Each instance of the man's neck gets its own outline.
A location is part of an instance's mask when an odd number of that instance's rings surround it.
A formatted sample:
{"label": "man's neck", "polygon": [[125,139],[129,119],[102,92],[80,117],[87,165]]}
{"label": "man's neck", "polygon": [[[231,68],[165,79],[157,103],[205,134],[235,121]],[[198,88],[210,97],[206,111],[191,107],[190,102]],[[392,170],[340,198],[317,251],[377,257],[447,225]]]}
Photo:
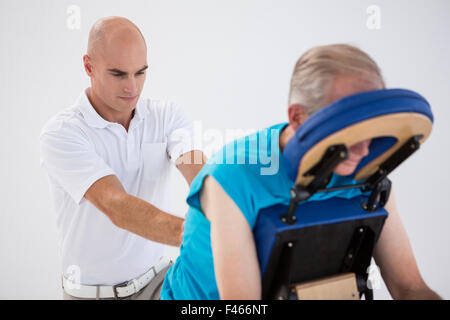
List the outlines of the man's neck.
{"label": "man's neck", "polygon": [[119,112],[113,109],[106,104],[93,92],[92,88],[87,88],[86,93],[88,99],[95,110],[102,118],[109,122],[118,123],[120,124],[128,131],[129,126],[132,118],[133,118],[135,110],[133,108],[132,112],[125,113],[123,112]]}
{"label": "man's neck", "polygon": [[285,147],[290,139],[294,136],[295,132],[295,131],[290,124],[289,125],[285,127],[282,131],[279,136],[279,146],[281,151],[283,152]]}

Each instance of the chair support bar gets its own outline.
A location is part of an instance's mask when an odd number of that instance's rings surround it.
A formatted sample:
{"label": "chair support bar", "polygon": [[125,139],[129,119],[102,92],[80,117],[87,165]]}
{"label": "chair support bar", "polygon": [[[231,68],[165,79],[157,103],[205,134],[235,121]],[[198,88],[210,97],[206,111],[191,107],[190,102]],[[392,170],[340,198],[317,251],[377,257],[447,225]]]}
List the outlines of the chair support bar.
{"label": "chair support bar", "polygon": [[391,182],[386,176],[412,154],[420,148],[420,140],[424,137],[421,135],[416,135],[407,140],[400,148],[381,164],[379,169],[368,178],[365,183],[324,189],[329,182],[335,168],[348,157],[348,151],[345,145],[341,144],[337,145],[333,145],[329,147],[319,162],[304,175],[307,176],[313,175],[314,179],[306,187],[298,184],[293,187],[290,192],[291,198],[290,204],[287,213],[280,216],[282,222],[290,225],[295,224],[297,220],[295,216],[296,209],[301,202],[305,201],[316,193],[333,191],[345,189],[360,188],[362,192],[372,191],[367,202],[362,205],[365,210],[372,212],[385,205],[389,198],[391,187]]}
{"label": "chair support bar", "polygon": [[282,222],[291,225],[296,223],[296,219],[295,214],[298,204],[305,201],[318,191],[320,188],[324,188],[330,181],[333,171],[339,164],[339,163],[348,158],[348,150],[344,144],[340,144],[338,145],[333,145],[328,148],[319,162],[307,172],[305,173],[306,177],[313,174],[314,178],[308,186],[304,187],[300,185],[296,185],[290,190],[291,200],[287,214],[282,215],[280,218]]}

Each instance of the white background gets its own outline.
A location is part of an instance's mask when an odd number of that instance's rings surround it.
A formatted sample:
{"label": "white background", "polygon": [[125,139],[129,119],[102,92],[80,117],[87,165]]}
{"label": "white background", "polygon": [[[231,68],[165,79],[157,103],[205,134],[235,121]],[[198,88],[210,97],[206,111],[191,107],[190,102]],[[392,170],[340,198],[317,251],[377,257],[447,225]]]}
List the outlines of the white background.
{"label": "white background", "polygon": [[[381,1],[351,0],[346,1],[254,0],[188,0],[129,1],[0,0],[0,91],[0,178],[0,299],[61,299],[60,262],[55,216],[45,175],[39,166],[38,137],[41,127],[54,114],[72,104],[89,82],[82,65],[82,56],[86,50],[89,29],[98,18],[111,15],[125,16],[135,22],[145,36],[149,49],[149,71],[143,95],[177,101],[193,120],[200,120],[204,129],[258,129],[286,120],[287,96],[290,76],[295,62],[304,51],[316,45],[344,42],[359,46],[375,59],[383,71],[388,87],[400,87],[412,89],[424,95],[431,103],[435,118],[432,135],[426,144],[397,170],[392,177],[401,217],[407,231],[422,275],[428,285],[446,299],[450,298],[450,200],[449,173],[450,103],[450,0]],[[186,211],[185,199],[188,189],[181,177],[174,172],[177,215],[183,216]],[[367,26],[367,8],[374,3],[381,9],[381,29],[370,30]],[[77,5],[81,11],[80,29],[69,29],[67,7]],[[391,299],[387,289],[383,286],[375,292],[375,299]]]}

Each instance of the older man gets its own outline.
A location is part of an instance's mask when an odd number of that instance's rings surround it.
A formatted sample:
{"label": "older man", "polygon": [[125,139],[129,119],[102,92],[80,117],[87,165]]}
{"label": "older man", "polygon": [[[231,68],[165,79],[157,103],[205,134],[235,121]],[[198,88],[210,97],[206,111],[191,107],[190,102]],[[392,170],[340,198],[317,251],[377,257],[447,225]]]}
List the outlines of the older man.
{"label": "older man", "polygon": [[180,246],[184,220],[166,212],[171,210],[170,162],[176,165],[189,184],[202,167],[204,159],[201,151],[194,151],[188,134],[192,130],[190,122],[175,103],[140,98],[148,67],[146,43],[139,29],[129,20],[119,17],[107,17],[96,22],[90,31],[87,54],[83,58],[85,70],[91,81],[91,87],[83,91],[74,105],[51,118],[40,133],[41,163],[47,172],[57,216],[62,256],[64,299],[152,299],[159,298],[160,285],[171,262],[161,259],[165,245]]}
{"label": "older man", "polygon": [[[255,224],[259,208],[281,203],[288,204],[290,198],[289,191],[292,186],[280,160],[277,174],[262,175],[263,161],[246,164],[235,164],[223,163],[223,153],[219,152],[204,167],[193,182],[187,201],[190,206],[187,216],[182,248],[178,259],[168,272],[163,285],[162,299],[261,299],[261,277],[252,230]],[[384,88],[384,83],[379,68],[367,54],[354,47],[346,45],[330,45],[311,49],[300,58],[295,67],[291,82],[288,116],[289,122],[276,125],[253,134],[248,140],[257,140],[264,143],[246,145],[243,139],[236,141],[236,157],[259,159],[261,155],[280,153],[302,123],[313,113],[334,101],[356,93]],[[393,299],[438,299],[438,295],[427,287],[420,274],[409,242],[396,208],[393,195],[385,206],[389,214],[373,255]],[[355,184],[349,176],[367,153],[370,141],[364,140],[350,147],[348,159],[337,166],[329,186]],[[346,190],[340,190],[332,196],[346,197]]]}

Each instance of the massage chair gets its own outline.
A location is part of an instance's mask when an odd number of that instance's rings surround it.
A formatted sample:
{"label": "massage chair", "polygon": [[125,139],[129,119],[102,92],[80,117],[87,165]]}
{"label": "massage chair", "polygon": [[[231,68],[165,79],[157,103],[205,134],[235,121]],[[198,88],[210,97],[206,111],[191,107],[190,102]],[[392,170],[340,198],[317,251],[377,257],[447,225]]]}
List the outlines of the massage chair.
{"label": "massage chair", "polygon": [[[368,282],[368,269],[371,263],[374,248],[381,233],[388,214],[384,207],[389,198],[391,188],[390,173],[415,152],[428,137],[432,129],[433,116],[428,102],[419,94],[409,90],[399,89],[385,89],[355,94],[336,101],[310,116],[298,129],[283,151],[282,158],[289,177],[295,184],[290,191],[290,205],[277,204],[260,210],[253,232],[262,276],[262,299],[360,299],[364,296],[367,301],[373,299],[373,293]],[[351,176],[352,184],[328,187],[335,168],[348,157],[348,147],[367,139],[371,139],[368,155],[363,158]],[[354,196],[347,198],[337,196],[321,199],[318,195],[344,189]],[[311,199],[315,194],[316,200]]]}

